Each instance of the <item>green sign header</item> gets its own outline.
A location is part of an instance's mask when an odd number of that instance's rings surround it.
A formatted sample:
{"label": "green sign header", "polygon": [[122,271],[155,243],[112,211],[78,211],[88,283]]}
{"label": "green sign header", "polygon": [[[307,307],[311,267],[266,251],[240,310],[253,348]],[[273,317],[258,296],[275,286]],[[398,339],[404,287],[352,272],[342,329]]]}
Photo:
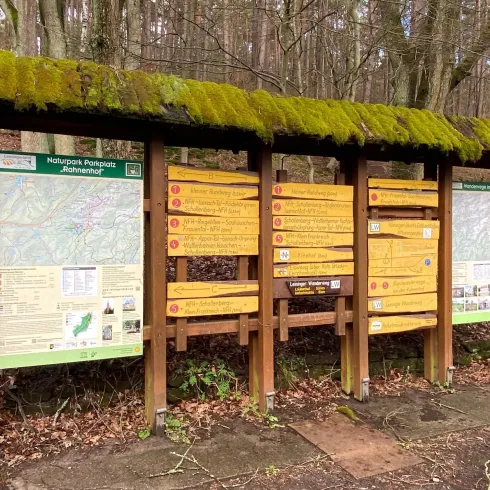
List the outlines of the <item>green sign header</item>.
{"label": "green sign header", "polygon": [[490,192],[490,182],[453,182],[453,187],[452,185],[453,190],[470,191]]}

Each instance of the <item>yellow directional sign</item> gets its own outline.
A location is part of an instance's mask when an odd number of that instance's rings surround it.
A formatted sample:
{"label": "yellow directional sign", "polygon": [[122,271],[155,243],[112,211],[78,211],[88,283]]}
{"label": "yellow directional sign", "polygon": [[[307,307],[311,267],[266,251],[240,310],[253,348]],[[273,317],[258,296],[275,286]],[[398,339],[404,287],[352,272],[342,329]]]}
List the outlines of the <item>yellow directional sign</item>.
{"label": "yellow directional sign", "polygon": [[353,217],[353,206],[352,202],[331,201],[321,200],[280,199],[282,200],[273,200],[272,207],[273,215],[307,216],[336,217]]}
{"label": "yellow directional sign", "polygon": [[368,304],[368,312],[404,313],[428,311],[433,311],[437,310],[437,293],[432,293],[406,295],[370,298]]}
{"label": "yellow directional sign", "polygon": [[368,240],[368,251],[369,259],[378,259],[421,256],[438,253],[438,240],[408,239],[391,239],[373,238]]}
{"label": "yellow directional sign", "polygon": [[274,277],[278,278],[281,277],[297,277],[322,276],[345,275],[352,275],[354,272],[354,262],[328,262],[326,263],[309,263],[285,265],[274,265]]}
{"label": "yellow directional sign", "polygon": [[411,257],[395,258],[391,259],[387,258],[383,259],[370,259],[368,266],[368,274],[371,276],[420,276],[437,275],[437,255],[431,254],[419,257]]}
{"label": "yellow directional sign", "polygon": [[255,295],[259,292],[259,287],[258,283],[251,283],[229,282],[176,282],[167,284],[167,299],[200,298],[205,298],[222,296],[245,295]]}
{"label": "yellow directional sign", "polygon": [[390,179],[368,178],[368,184],[369,188],[399,189],[408,190],[427,190],[438,191],[438,185],[437,181],[406,180],[398,179]]}
{"label": "yellow directional sign", "polygon": [[319,262],[338,261],[353,260],[353,253],[352,249],[319,248],[318,248],[274,248],[274,262],[278,263],[287,262]]}
{"label": "yellow directional sign", "polygon": [[241,297],[233,297],[202,299],[174,299],[167,301],[167,316],[172,317],[191,317],[198,316],[219,315],[238,314],[258,312],[258,296],[243,296]]}
{"label": "yellow directional sign", "polygon": [[168,256],[218,256],[251,255],[258,255],[258,235],[174,235],[170,234],[168,237]]}
{"label": "yellow directional sign", "polygon": [[410,294],[435,292],[437,289],[437,278],[435,274],[431,276],[409,277],[369,277],[368,282],[368,294],[370,297],[374,297]]}
{"label": "yellow directional sign", "polygon": [[368,220],[368,231],[369,235],[377,235],[384,234],[393,235],[406,238],[435,239],[439,239],[439,230],[440,226],[439,221],[431,220],[396,220]]}
{"label": "yellow directional sign", "polygon": [[438,193],[413,191],[413,192],[379,190],[377,189],[369,189],[369,206],[391,206],[434,207],[438,207]]}
{"label": "yellow directional sign", "polygon": [[353,218],[345,217],[317,217],[295,216],[275,216],[273,220],[273,228],[276,230],[282,230],[306,232],[354,232],[354,222]]}
{"label": "yellow directional sign", "polygon": [[225,171],[221,170],[203,169],[190,167],[174,166],[168,166],[168,180],[189,181],[220,184],[259,184],[259,178],[258,173],[252,172]]}
{"label": "yellow directional sign", "polygon": [[202,235],[257,235],[259,232],[259,218],[226,218],[216,217],[186,216],[168,216],[168,231],[173,234]]}
{"label": "yellow directional sign", "polygon": [[198,183],[168,182],[168,193],[169,199],[172,197],[189,197],[200,198],[223,199],[252,199],[258,197],[258,186],[244,186],[222,185],[209,185]]}
{"label": "yellow directional sign", "polygon": [[353,200],[353,186],[339,185],[315,184],[287,183],[279,183],[272,186],[272,190],[273,196],[291,198],[330,200],[352,202]]}
{"label": "yellow directional sign", "polygon": [[437,325],[437,318],[433,315],[408,315],[404,316],[393,316],[373,317],[369,318],[369,334],[373,335],[377,334],[394,333],[414,330],[422,328],[433,327]]}
{"label": "yellow directional sign", "polygon": [[331,233],[297,232],[273,232],[273,245],[279,247],[321,247],[344,246],[353,246],[353,233]]}
{"label": "yellow directional sign", "polygon": [[230,217],[238,218],[241,217],[253,217],[255,218],[259,216],[259,205],[258,201],[211,199],[206,199],[183,197],[169,197],[168,202],[168,208],[169,214],[182,214],[211,216]]}

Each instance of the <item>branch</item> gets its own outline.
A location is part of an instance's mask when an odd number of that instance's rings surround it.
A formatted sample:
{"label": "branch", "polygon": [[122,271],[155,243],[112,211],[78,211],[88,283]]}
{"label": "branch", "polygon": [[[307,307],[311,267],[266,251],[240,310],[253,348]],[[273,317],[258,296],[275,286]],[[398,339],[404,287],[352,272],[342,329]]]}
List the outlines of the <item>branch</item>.
{"label": "branch", "polygon": [[14,29],[16,36],[18,35],[18,11],[14,5],[11,0],[0,0],[0,7],[6,16],[8,21],[9,21]]}

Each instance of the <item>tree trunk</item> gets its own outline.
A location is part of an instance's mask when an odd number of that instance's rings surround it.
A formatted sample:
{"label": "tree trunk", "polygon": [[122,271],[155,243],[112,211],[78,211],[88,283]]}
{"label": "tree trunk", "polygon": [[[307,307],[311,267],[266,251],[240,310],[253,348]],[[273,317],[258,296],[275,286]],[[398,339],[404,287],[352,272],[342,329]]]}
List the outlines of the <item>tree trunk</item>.
{"label": "tree trunk", "polygon": [[125,61],[125,68],[129,70],[134,70],[138,69],[140,65],[142,33],[141,12],[141,7],[140,0],[126,0],[127,29],[128,49],[128,56]]}

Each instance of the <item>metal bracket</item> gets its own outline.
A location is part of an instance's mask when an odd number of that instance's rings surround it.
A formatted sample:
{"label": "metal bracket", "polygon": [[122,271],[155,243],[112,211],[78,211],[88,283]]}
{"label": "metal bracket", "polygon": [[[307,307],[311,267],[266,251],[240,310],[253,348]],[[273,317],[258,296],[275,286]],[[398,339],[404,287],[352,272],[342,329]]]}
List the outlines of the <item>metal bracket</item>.
{"label": "metal bracket", "polygon": [[453,372],[455,371],[455,367],[453,366],[451,366],[447,368],[446,378],[447,384],[448,382],[449,387],[451,387],[453,383]]}
{"label": "metal bracket", "polygon": [[362,379],[362,401],[366,403],[369,402],[369,377],[367,377]]}
{"label": "metal bracket", "polygon": [[156,436],[163,436],[165,433],[165,415],[167,411],[167,408],[160,408],[155,410],[155,414],[154,429],[153,431]]}
{"label": "metal bracket", "polygon": [[268,392],[270,393],[266,393],[266,405],[267,411],[270,411],[274,409],[274,406],[275,392]]}

